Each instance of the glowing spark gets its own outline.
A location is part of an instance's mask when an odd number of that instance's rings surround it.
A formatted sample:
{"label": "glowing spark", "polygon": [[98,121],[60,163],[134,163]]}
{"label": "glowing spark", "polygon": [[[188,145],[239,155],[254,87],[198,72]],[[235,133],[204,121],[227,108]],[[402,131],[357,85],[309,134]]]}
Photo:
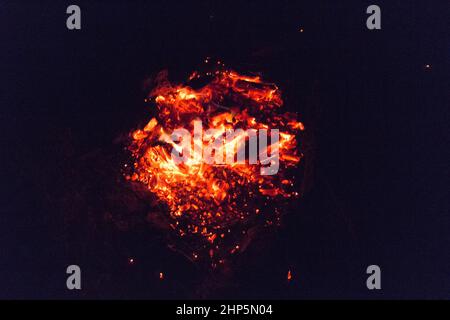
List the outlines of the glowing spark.
{"label": "glowing spark", "polygon": [[292,280],[292,275],[291,270],[288,270],[287,276],[287,280],[290,281]]}

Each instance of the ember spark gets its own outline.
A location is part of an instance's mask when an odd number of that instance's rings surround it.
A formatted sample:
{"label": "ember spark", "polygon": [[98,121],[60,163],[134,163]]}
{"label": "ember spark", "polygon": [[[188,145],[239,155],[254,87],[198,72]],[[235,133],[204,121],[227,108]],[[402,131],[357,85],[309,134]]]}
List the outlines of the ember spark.
{"label": "ember spark", "polygon": [[[167,72],[162,72],[158,75],[155,88],[149,93],[148,98],[153,107],[149,121],[145,126],[132,132],[128,148],[132,156],[133,164],[125,174],[127,180],[144,185],[166,208],[172,230],[183,241],[190,252],[185,253],[193,261],[208,259],[214,267],[225,262],[230,256],[245,249],[242,243],[249,230],[261,225],[276,225],[280,220],[281,208],[290,200],[298,196],[294,182],[294,170],[298,165],[302,156],[298,149],[298,140],[304,127],[295,113],[282,112],[283,102],[279,88],[273,83],[264,82],[260,76],[246,76],[225,68],[218,69],[204,73],[194,72],[185,84],[175,84],[168,81]],[[261,175],[261,169],[264,165],[260,158],[252,164],[247,156],[244,161],[226,162],[220,165],[199,161],[214,140],[196,139],[195,126],[200,120],[206,127],[216,129],[221,133],[231,130],[246,132],[250,130],[279,130],[279,140],[270,142],[266,150],[258,150],[259,155],[264,151],[271,151],[276,148],[279,154],[279,167],[277,175]],[[194,151],[189,161],[178,163],[170,156],[175,143],[169,138],[177,128],[184,128],[195,138],[188,141]],[[215,152],[226,150],[226,156],[235,159],[239,153],[234,140],[223,142]],[[199,79],[207,83],[195,90],[193,83]],[[249,145],[249,134],[237,136]]]}

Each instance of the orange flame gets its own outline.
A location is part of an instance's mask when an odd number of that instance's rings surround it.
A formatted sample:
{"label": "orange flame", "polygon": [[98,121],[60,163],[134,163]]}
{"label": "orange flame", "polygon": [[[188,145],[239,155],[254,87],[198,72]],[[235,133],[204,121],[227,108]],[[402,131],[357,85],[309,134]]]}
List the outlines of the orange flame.
{"label": "orange flame", "polygon": [[[205,256],[216,257],[222,262],[223,252],[234,253],[239,250],[238,239],[230,236],[233,226],[255,216],[260,217],[269,200],[278,201],[299,196],[294,187],[294,178],[288,174],[289,169],[297,166],[302,156],[297,149],[297,134],[305,128],[297,119],[295,114],[280,111],[283,104],[280,90],[275,84],[264,82],[260,76],[245,76],[230,70],[219,70],[207,73],[212,76],[209,83],[198,89],[182,84],[174,84],[168,81],[166,72],[161,72],[157,79],[157,85],[150,93],[148,98],[156,104],[156,114],[144,127],[131,133],[130,151],[134,160],[132,171],[126,174],[126,179],[143,184],[167,207],[172,221],[170,225],[181,237],[195,237],[201,241],[200,250],[191,254],[196,260],[203,250]],[[220,165],[208,164],[201,161],[201,155],[194,153],[186,163],[176,164],[171,157],[171,149],[177,146],[170,139],[171,132],[180,127],[189,128],[193,133],[193,123],[197,119],[211,128],[219,129],[223,132],[228,129],[279,129],[279,172],[272,176],[259,174],[260,163],[251,166],[246,158],[245,163],[237,163]],[[219,151],[236,155],[235,140],[225,143]],[[189,76],[189,80],[204,78],[198,71]],[[234,138],[249,142],[245,131]],[[276,214],[272,211],[264,219],[270,219]],[[210,142],[201,141],[206,148]]]}

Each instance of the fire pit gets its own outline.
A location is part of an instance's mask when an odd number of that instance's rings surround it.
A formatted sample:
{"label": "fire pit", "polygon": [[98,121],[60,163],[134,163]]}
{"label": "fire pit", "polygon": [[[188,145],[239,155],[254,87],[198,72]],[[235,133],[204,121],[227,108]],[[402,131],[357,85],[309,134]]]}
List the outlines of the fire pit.
{"label": "fire pit", "polygon": [[[149,220],[164,225],[170,229],[174,239],[173,246],[191,260],[208,262],[213,268],[225,263],[232,255],[245,249],[249,242],[244,239],[258,227],[279,225],[284,204],[299,195],[293,171],[298,165],[302,156],[297,142],[304,127],[295,113],[283,112],[283,102],[280,89],[274,84],[266,82],[258,75],[244,75],[224,67],[223,63],[219,62],[213,68],[203,72],[193,72],[186,83],[176,84],[170,82],[166,70],[156,77],[155,86],[146,99],[151,109],[146,125],[130,133],[128,148],[131,154],[131,162],[124,165],[124,176],[130,183],[147,189],[156,199],[159,209],[149,214]],[[178,164],[171,155],[178,146],[171,137],[172,132],[181,128],[195,137],[188,141],[189,158]],[[266,147],[254,144],[257,129],[264,132],[275,131],[280,135]],[[264,175],[264,169],[275,164],[273,154],[276,150],[276,171]],[[235,132],[231,139],[218,139],[221,135],[231,131]],[[204,162],[205,153],[219,162]],[[259,160],[252,158],[252,152],[258,147]],[[214,133],[205,138],[201,125],[207,129],[206,136],[212,129]],[[268,150],[272,157],[267,157]]]}

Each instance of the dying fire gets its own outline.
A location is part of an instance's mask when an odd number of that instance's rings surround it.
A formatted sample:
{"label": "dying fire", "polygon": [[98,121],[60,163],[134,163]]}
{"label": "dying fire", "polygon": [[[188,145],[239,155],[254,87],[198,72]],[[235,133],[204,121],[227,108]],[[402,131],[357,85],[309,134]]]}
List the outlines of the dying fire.
{"label": "dying fire", "polygon": [[[276,225],[280,219],[280,208],[291,199],[298,197],[298,189],[294,183],[294,170],[298,165],[302,156],[298,149],[299,133],[305,128],[294,113],[282,111],[283,103],[280,90],[275,84],[266,82],[259,76],[246,76],[224,68],[202,74],[198,72],[193,72],[185,84],[176,84],[169,82],[166,71],[158,75],[155,88],[148,94],[148,100],[154,106],[146,126],[131,133],[128,149],[132,153],[133,164],[125,176],[127,180],[144,185],[167,209],[170,227],[177,236],[187,242],[190,251],[187,255],[191,260],[208,259],[213,267],[223,263],[230,256],[242,250],[242,238],[255,224]],[[237,157],[238,151],[236,141],[244,141],[248,150],[249,132],[254,129],[263,130],[279,129],[279,140],[276,145],[269,143],[267,147],[269,151],[277,148],[279,155],[279,171],[273,175],[261,175],[260,170],[264,164],[259,161],[251,163],[247,157],[244,162],[206,163],[201,160],[206,150],[210,150],[215,141],[214,157]],[[243,129],[231,140],[224,140],[217,146],[217,136],[193,140],[191,158],[181,163],[176,163],[170,153],[176,145],[171,138],[173,131],[179,128],[186,128],[194,134],[194,123],[199,121],[206,127],[214,129],[221,134],[229,130]],[[208,81],[196,90],[191,83],[199,80]]]}

